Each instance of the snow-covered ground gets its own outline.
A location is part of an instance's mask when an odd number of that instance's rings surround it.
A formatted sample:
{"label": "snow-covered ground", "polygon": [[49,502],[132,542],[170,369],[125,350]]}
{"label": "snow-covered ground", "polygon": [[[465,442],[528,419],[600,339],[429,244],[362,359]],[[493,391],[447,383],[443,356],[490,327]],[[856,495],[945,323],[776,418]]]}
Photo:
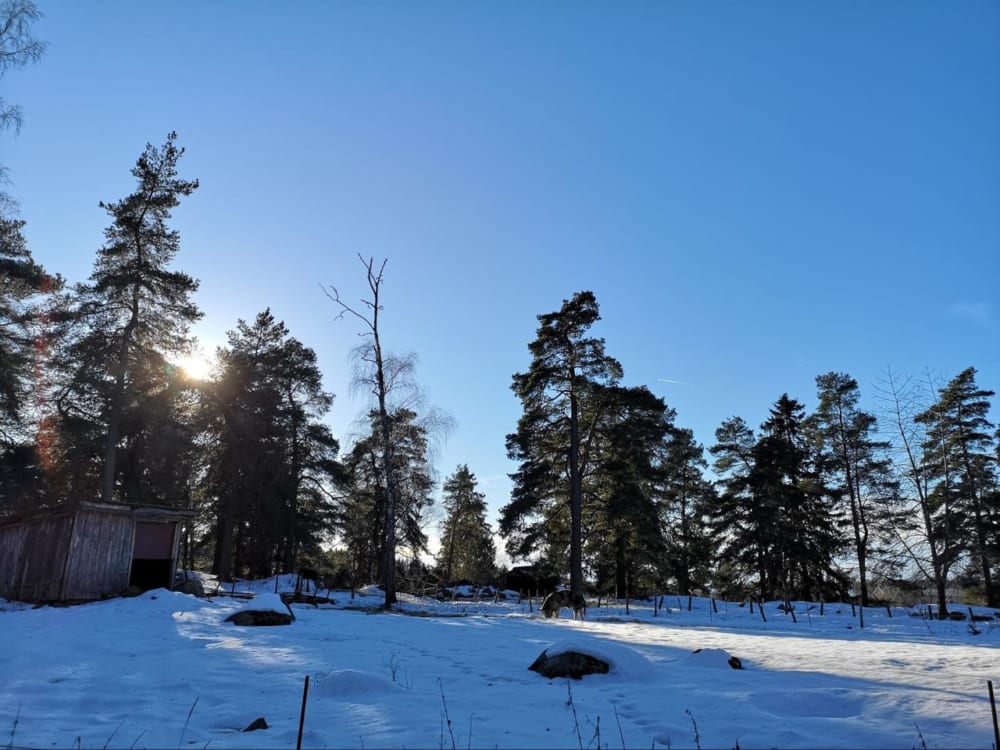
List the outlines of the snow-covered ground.
{"label": "snow-covered ground", "polygon": [[[913,617],[908,609],[866,609],[864,630],[848,605],[826,605],[824,616],[798,603],[795,622],[773,604],[766,606],[767,623],[747,608],[695,598],[690,612],[686,600],[669,597],[656,617],[651,603],[590,607],[586,621],[573,621],[569,609],[557,620],[545,620],[529,602],[446,603],[406,598],[397,613],[378,612],[379,596],[333,592],[336,605],[292,605],[296,620],[288,626],[242,627],[224,621],[248,602],[227,597],[203,599],[159,589],[137,597],[63,608],[33,608],[0,601],[0,748],[295,748],[306,675],[310,677],[302,746],[310,748],[734,748],[991,748],[994,736],[986,680],[1000,686],[1000,620],[970,624]],[[570,648],[606,658],[612,671],[575,681],[545,678],[527,668],[545,648]],[[242,733],[259,716],[270,728]],[[253,586],[258,593],[274,592],[274,580]],[[738,656],[745,669],[729,668],[728,656]]]}

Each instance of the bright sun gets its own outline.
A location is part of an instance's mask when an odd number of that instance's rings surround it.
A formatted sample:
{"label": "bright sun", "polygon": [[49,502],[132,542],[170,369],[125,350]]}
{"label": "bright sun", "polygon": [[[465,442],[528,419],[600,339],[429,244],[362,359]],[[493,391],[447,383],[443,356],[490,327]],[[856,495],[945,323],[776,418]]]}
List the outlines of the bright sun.
{"label": "bright sun", "polygon": [[212,360],[200,352],[194,351],[178,360],[178,364],[187,377],[196,380],[206,380],[210,375],[212,370],[213,364]]}

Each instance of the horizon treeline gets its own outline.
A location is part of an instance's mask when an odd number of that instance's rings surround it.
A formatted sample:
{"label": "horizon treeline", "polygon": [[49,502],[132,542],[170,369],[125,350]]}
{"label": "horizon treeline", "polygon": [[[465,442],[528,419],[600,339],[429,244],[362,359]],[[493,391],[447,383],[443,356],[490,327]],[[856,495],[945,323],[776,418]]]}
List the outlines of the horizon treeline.
{"label": "horizon treeline", "polygon": [[[184,564],[208,568],[226,580],[319,566],[347,586],[383,581],[391,606],[398,572],[405,587],[460,580],[498,582],[492,529],[473,470],[462,464],[443,481],[441,547],[433,571],[425,564],[435,491],[429,446],[448,421],[421,406],[412,361],[386,351],[379,327],[381,268],[362,258],[373,295],[365,315],[349,309],[328,289],[334,315],[350,312],[365,324],[365,342],[355,353],[355,381],[373,394],[368,431],[344,452],[324,420],[334,400],[324,389],[315,354],[266,309],[233,325],[210,379],[194,380],[174,364],[194,343],[190,328],[202,315],[191,299],[199,282],[176,268],[181,236],[169,224],[172,210],[197,190],[198,182],[178,175],[182,150],[171,132],[162,146],[148,145],[132,168],[136,190],[119,201],[100,204],[109,220],[88,281],[71,285],[35,262],[10,203],[0,205],[0,515],[77,501],[186,507],[198,513],[183,535]],[[623,386],[624,368],[589,331],[601,315],[595,294],[582,290],[540,320],[526,371],[513,374],[511,387],[524,409],[505,446],[515,466],[512,495],[499,511],[498,530],[513,561],[530,560],[540,574],[568,577],[571,589],[627,598],[655,591],[708,592],[730,599],[878,600],[881,585],[909,580],[931,587],[944,617],[949,586],[959,584],[990,606],[1000,606],[1000,480],[1000,434],[988,420],[992,392],[977,385],[974,366],[941,383],[886,373],[865,410],[859,384],[846,372],[816,376],[817,408],[811,413],[790,394],[779,394],[762,425],[753,427],[736,415],[720,424],[707,450],[677,419],[676,412],[644,386]]]}

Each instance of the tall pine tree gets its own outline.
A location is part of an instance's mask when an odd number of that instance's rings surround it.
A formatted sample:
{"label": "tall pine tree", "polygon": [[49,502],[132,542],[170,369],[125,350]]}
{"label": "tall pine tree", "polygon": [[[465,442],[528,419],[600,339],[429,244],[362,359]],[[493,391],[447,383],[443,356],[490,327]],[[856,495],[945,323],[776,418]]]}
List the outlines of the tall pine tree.
{"label": "tall pine tree", "polygon": [[932,493],[938,505],[947,509],[948,522],[961,529],[963,538],[967,539],[966,549],[979,567],[988,606],[1000,605],[1000,592],[994,581],[994,569],[999,562],[996,520],[1000,514],[993,489],[996,464],[993,457],[992,425],[987,418],[993,391],[979,388],[975,382],[976,370],[969,366],[940,390],[938,402],[914,418],[917,422],[925,425],[927,429],[924,451],[928,460],[925,467],[934,483]]}
{"label": "tall pine tree", "polygon": [[170,133],[163,147],[147,146],[132,170],[138,188],[121,201],[100,204],[109,214],[113,222],[105,231],[105,244],[99,249],[89,284],[82,291],[81,316],[89,323],[88,351],[99,360],[81,361],[83,367],[94,367],[108,375],[102,418],[106,430],[100,498],[105,502],[114,501],[119,477],[119,458],[127,407],[149,389],[160,387],[169,356],[178,356],[192,344],[188,328],[202,316],[191,298],[199,283],[185,273],[169,269],[180,248],[180,234],[167,226],[173,209],[199,186],[197,181],[179,178],[176,167],[185,150],[176,146],[176,133]]}
{"label": "tall pine tree", "polygon": [[181,245],[178,233],[167,226],[173,208],[197,187],[197,182],[178,178],[176,169],[183,150],[175,145],[176,134],[171,133],[161,148],[148,145],[131,172],[138,182],[135,192],[119,202],[102,205],[112,218],[88,283],[74,288],[68,306],[72,322],[49,359],[54,380],[40,439],[40,451],[53,471],[60,495],[139,503],[184,504],[188,489],[182,487],[189,468],[179,458],[190,451],[191,432],[185,424],[188,400],[180,371],[169,363],[191,347],[190,325],[202,315],[191,299],[198,283],[187,274],[169,269]]}
{"label": "tall pine tree", "polygon": [[860,393],[857,381],[845,374],[832,372],[817,377],[819,404],[810,421],[819,443],[821,467],[828,487],[834,494],[836,506],[849,520],[858,572],[860,605],[869,606],[869,580],[870,558],[876,539],[888,537],[899,519],[898,484],[893,478],[888,454],[889,442],[876,440],[877,421],[874,415],[859,409]]}
{"label": "tall pine tree", "polygon": [[568,510],[569,567],[571,591],[581,596],[583,592],[583,484],[589,461],[594,427],[602,414],[603,387],[616,384],[622,374],[621,364],[605,353],[605,340],[587,335],[591,326],[600,319],[598,303],[592,291],[582,291],[565,301],[559,311],[540,315],[536,339],[528,345],[532,360],[527,372],[514,374],[512,388],[524,408],[515,432],[507,437],[508,456],[520,465],[512,477],[514,485],[511,502],[501,510],[501,533],[508,538],[508,550],[515,556],[526,556],[563,523],[556,517]]}

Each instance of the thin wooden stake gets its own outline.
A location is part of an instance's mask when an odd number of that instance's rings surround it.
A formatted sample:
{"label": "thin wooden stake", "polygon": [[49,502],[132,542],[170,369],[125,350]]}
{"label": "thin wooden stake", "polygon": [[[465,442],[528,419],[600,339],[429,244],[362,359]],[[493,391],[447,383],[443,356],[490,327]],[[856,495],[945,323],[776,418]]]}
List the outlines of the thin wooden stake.
{"label": "thin wooden stake", "polygon": [[995,740],[994,747],[1000,750],[1000,724],[998,724],[998,717],[992,680],[987,681],[992,714],[994,732]]}
{"label": "thin wooden stake", "polygon": [[303,733],[309,683],[309,675],[306,675],[305,678],[303,692],[299,726],[296,750],[301,750],[302,744],[302,737]]}

